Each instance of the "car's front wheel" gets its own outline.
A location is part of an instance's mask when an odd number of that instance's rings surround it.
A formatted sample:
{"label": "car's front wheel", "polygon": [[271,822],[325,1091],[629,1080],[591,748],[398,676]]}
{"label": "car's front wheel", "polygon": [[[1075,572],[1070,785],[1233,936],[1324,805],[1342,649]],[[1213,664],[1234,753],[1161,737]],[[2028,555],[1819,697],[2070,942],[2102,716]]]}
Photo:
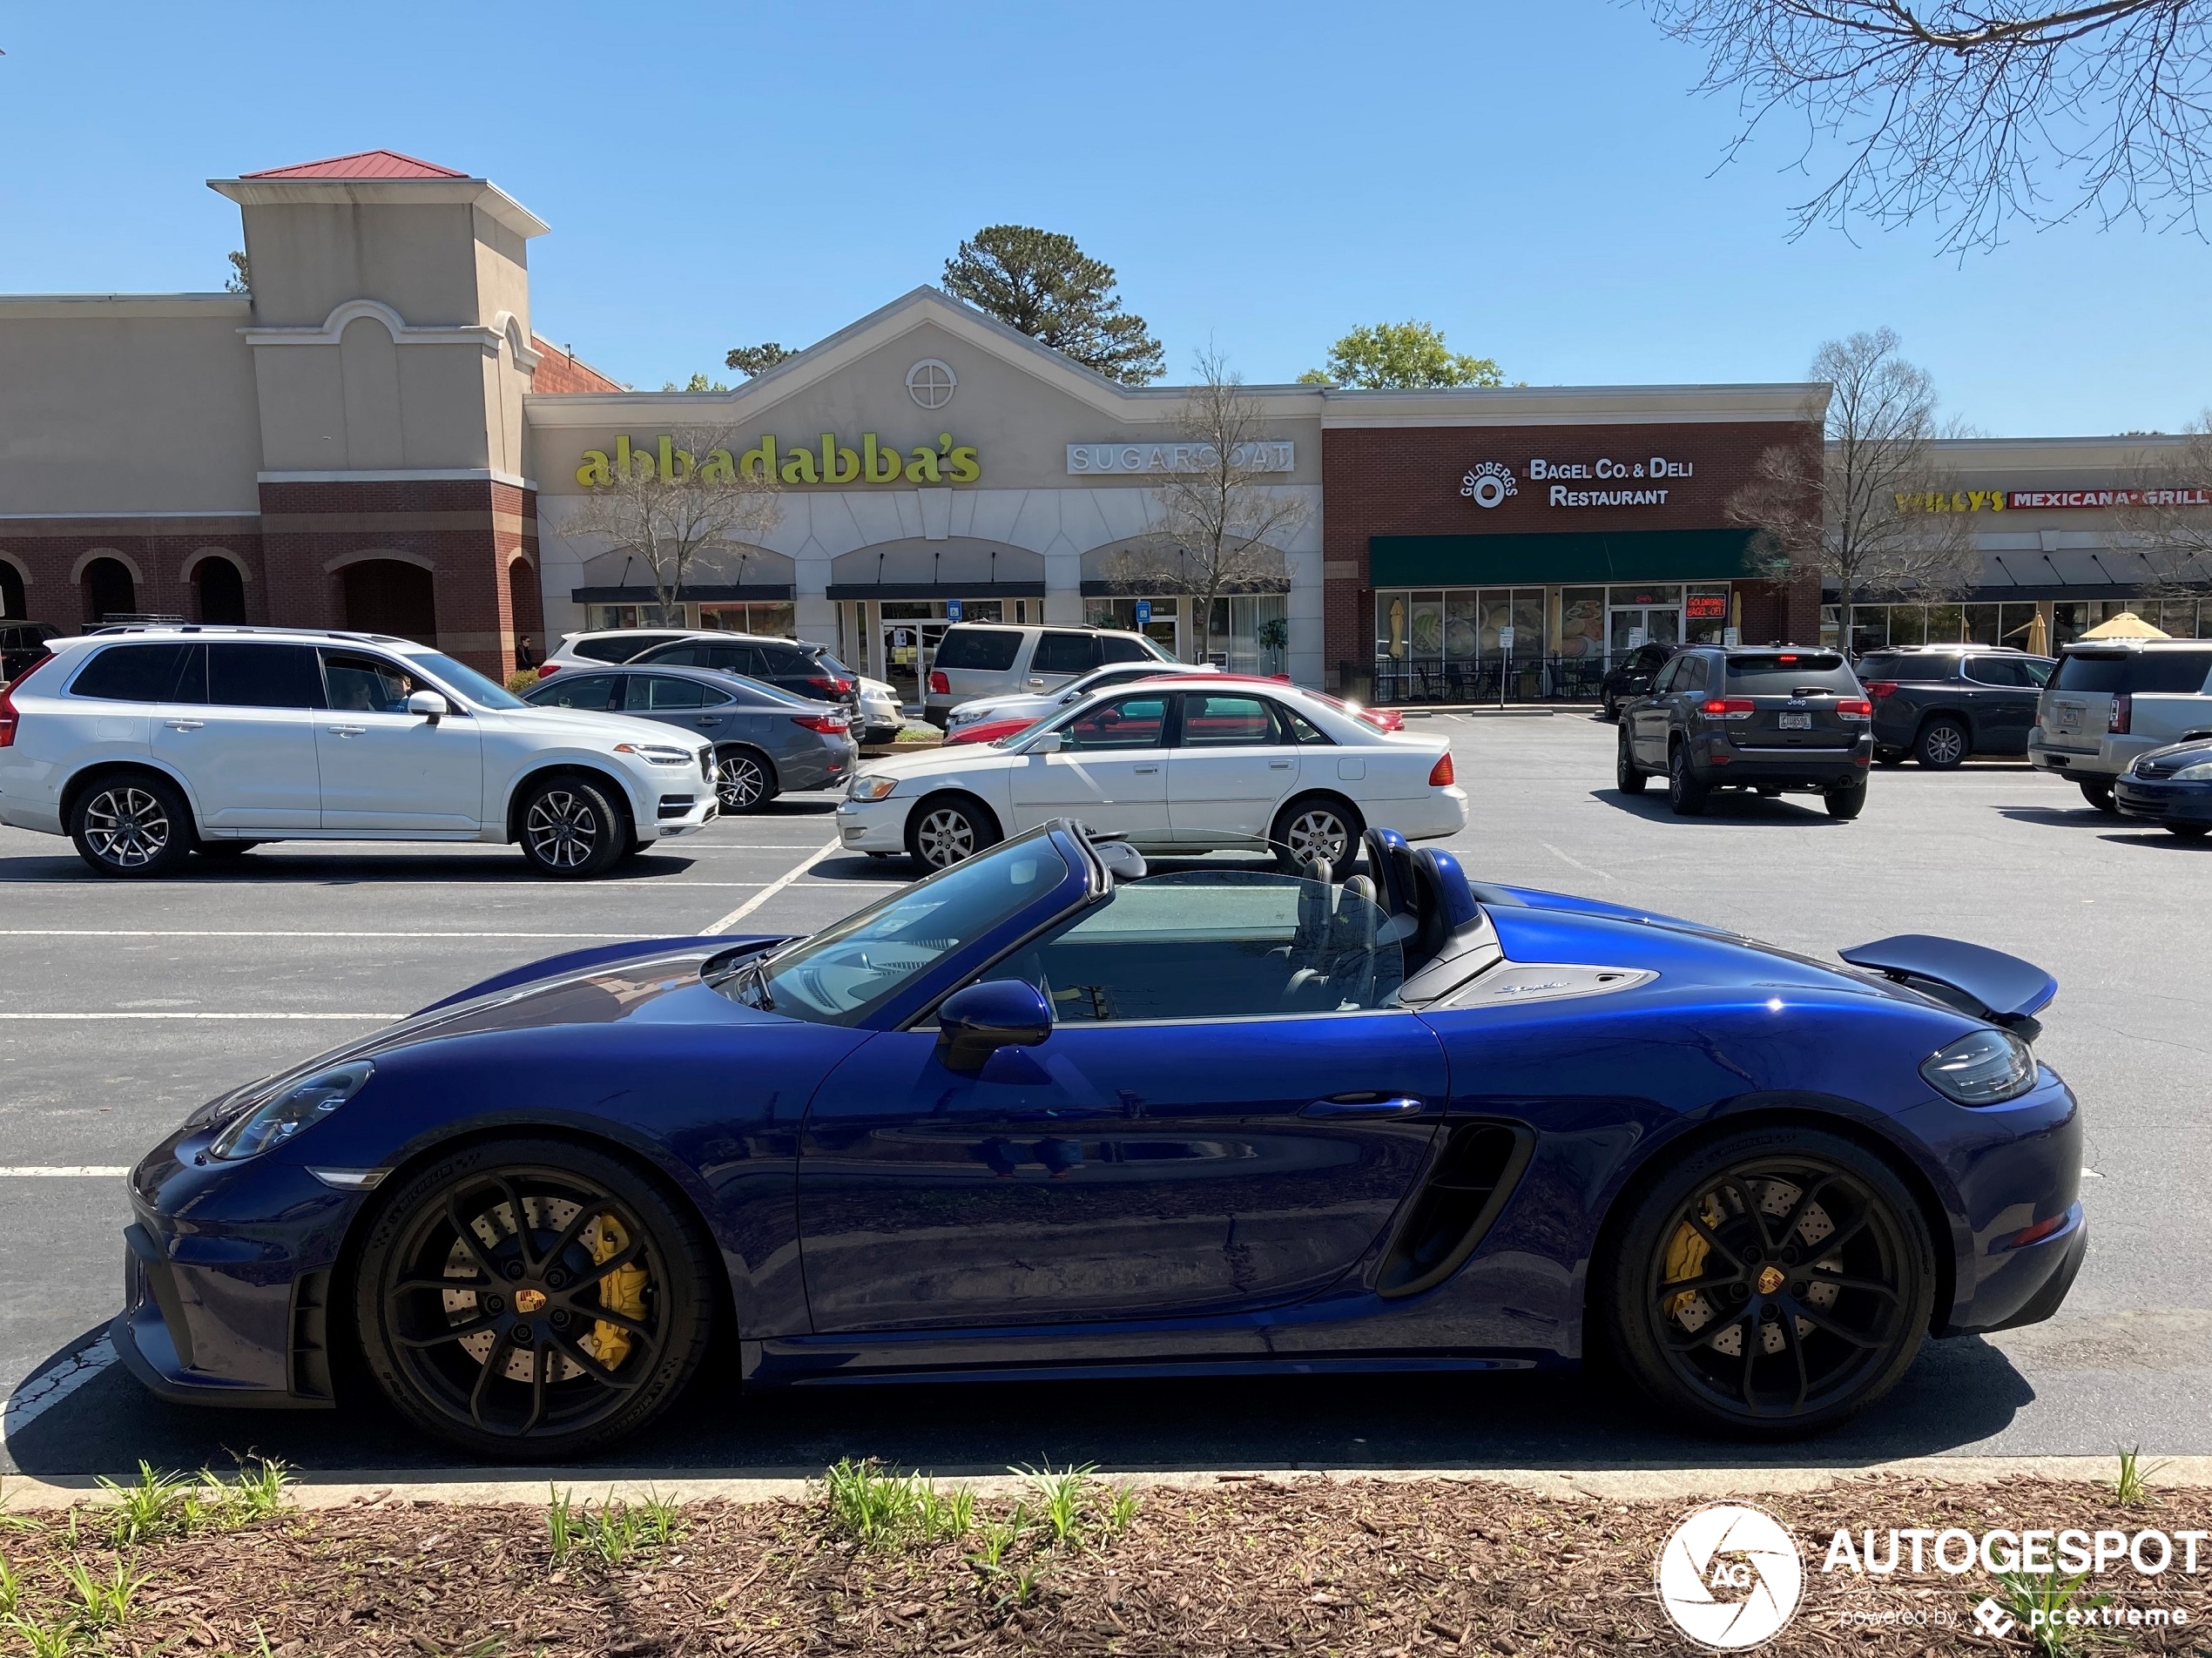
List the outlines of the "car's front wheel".
{"label": "car's front wheel", "polygon": [[70,815],[69,832],[82,859],[98,874],[122,878],[157,877],[174,873],[192,853],[197,839],[187,801],[173,783],[150,772],[115,775],[95,782],[76,800]]}
{"label": "car's front wheel", "polygon": [[588,879],[602,873],[623,859],[631,845],[631,829],[603,788],[579,777],[556,777],[535,785],[523,803],[520,817],[521,843],[526,859],[538,873],[556,879]]}
{"label": "car's front wheel", "polygon": [[772,763],[765,756],[749,749],[733,748],[722,751],[718,757],[716,783],[719,810],[723,815],[742,814],[759,810],[779,792]]}
{"label": "car's front wheel", "polygon": [[662,1412],[689,1381],[706,1346],[714,1302],[712,1245],[679,1203],[627,1163],[593,1148],[547,1139],[514,1139],[475,1144],[440,1160],[408,1179],[380,1205],[366,1239],[355,1285],[355,1313],[363,1353],[380,1387],[401,1414],[424,1431],[478,1454],[549,1463],[591,1451],[633,1432]]}
{"label": "car's front wheel", "polygon": [[909,854],[931,873],[948,868],[995,844],[1001,838],[996,822],[980,803],[962,797],[946,797],[921,802],[910,819],[907,832]]}
{"label": "car's front wheel", "polygon": [[1663,1405],[1709,1425],[1750,1436],[1779,1438],[1822,1431],[1841,1423],[1885,1394],[1909,1368],[1930,1322],[1936,1277],[1933,1248],[1917,1203],[1886,1163],[1853,1141],[1824,1130],[1793,1125],[1737,1130],[1694,1149],[1665,1168],[1634,1203],[1602,1280],[1611,1347],[1635,1381]]}
{"label": "car's front wheel", "polygon": [[1616,786],[1620,792],[1632,796],[1645,792],[1649,778],[1635,764],[1629,731],[1623,726],[1618,736],[1616,745]]}

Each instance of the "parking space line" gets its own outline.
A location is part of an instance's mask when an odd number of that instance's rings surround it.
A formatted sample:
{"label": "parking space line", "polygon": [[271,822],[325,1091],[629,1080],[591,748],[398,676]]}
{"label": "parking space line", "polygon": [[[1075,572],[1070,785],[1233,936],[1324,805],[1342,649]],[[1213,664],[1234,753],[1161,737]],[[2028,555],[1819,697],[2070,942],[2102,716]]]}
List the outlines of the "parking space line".
{"label": "parking space line", "polygon": [[409,1016],[401,1013],[219,1012],[153,1011],[129,1011],[103,1012],[0,1012],[0,1022],[61,1021],[197,1020],[236,1021],[301,1021],[394,1022]]}
{"label": "parking space line", "polygon": [[63,1165],[47,1166],[24,1165],[20,1166],[0,1166],[0,1178],[72,1178],[76,1177],[118,1178],[125,1176],[130,1173],[129,1166],[78,1165]]}
{"label": "parking space line", "polygon": [[819,862],[840,847],[840,839],[833,838],[750,900],[703,930],[703,935],[720,935],[801,878]]}

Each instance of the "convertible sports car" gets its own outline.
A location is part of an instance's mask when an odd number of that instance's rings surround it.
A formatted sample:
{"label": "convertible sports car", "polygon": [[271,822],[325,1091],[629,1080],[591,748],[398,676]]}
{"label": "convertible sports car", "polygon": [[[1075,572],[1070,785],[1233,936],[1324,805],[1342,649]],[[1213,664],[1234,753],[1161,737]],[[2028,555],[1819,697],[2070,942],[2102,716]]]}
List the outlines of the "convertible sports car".
{"label": "convertible sports car", "polygon": [[1471,882],[1451,856],[1369,830],[1359,874],[1212,856],[1153,867],[1130,846],[1060,820],[1014,838],[808,938],[662,939],[559,956],[482,983],[371,1037],[209,1102],[133,1171],[126,1304],[112,1331],[132,1372],[167,1399],[327,1407],[364,1373],[415,1424],[480,1454],[550,1461],[630,1434],[671,1405],[715,1338],[732,1340],[745,1384],[1562,1365],[1602,1350],[1660,1402],[1706,1427],[1775,1436],[1827,1428],[1876,1399],[1906,1371],[1925,1336],[1997,1330],[2049,1317],[2084,1257],[2077,1102],[2029,1048],[2055,982],[2030,964],[1962,942],[1905,935],[1817,962],[1700,925],[1570,897]]}

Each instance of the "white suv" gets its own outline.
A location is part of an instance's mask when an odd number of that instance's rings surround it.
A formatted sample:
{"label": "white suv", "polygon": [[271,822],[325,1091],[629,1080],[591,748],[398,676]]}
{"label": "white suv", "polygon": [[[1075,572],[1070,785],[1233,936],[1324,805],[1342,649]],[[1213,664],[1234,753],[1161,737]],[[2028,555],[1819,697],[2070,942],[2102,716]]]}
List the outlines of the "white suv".
{"label": "white suv", "polygon": [[977,698],[1046,693],[1062,690],[1077,677],[1109,663],[1174,662],[1157,644],[1143,634],[1073,625],[1001,625],[995,623],[956,623],[945,630],[932,659],[924,700],[924,718],[941,729],[947,729],[953,707]]}
{"label": "white suv", "polygon": [[560,879],[595,876],[653,840],[694,832],[718,815],[711,746],[676,737],[665,725],[611,714],[531,707],[475,671],[429,648],[381,635],[310,630],[177,625],[138,627],[50,641],[50,653],[0,694],[0,824],[70,837],[90,867],[112,877],[168,874],[192,853],[224,859],[275,839],[516,842],[538,873]]}

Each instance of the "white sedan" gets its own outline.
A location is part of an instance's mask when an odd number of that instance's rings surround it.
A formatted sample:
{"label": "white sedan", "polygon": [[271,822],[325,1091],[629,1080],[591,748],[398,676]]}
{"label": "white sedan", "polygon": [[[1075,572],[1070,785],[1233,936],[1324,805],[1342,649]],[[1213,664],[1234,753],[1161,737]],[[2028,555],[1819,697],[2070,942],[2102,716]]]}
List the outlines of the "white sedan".
{"label": "white sedan", "polygon": [[1234,846],[1262,835],[1298,854],[1345,862],[1369,822],[1393,827],[1412,839],[1448,837],[1466,826],[1467,795],[1455,785],[1446,738],[1382,731],[1329,700],[1285,685],[1255,688],[1247,683],[1199,689],[1184,682],[1152,680],[1103,692],[997,745],[954,747],[865,765],[853,778],[838,812],[841,845],[880,857],[904,852],[931,869],[945,867],[1006,837],[1055,818],[1075,818],[1095,830],[1123,832],[1141,847],[1197,851]]}

